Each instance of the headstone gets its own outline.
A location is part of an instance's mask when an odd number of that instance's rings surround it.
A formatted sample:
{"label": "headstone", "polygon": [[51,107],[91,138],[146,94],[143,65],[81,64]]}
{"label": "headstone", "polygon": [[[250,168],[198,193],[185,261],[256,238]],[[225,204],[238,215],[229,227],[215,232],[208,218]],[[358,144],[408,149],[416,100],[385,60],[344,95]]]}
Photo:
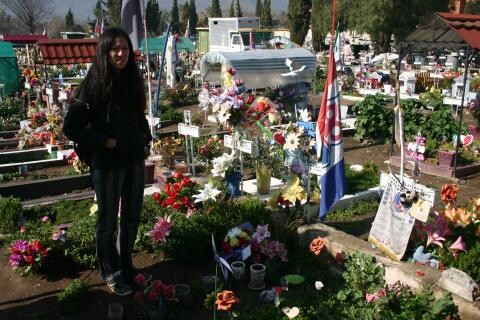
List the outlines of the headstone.
{"label": "headstone", "polygon": [[471,302],[475,300],[479,293],[480,287],[469,275],[462,271],[458,269],[452,268],[443,271],[440,279],[438,282],[439,286],[446,290],[451,292]]}

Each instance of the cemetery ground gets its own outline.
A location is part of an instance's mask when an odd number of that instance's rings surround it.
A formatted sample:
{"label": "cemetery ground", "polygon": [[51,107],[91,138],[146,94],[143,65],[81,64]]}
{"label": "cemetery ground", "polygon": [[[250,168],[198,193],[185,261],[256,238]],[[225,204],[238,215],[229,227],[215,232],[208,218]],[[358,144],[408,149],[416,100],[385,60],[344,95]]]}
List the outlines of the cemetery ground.
{"label": "cemetery ground", "polygon": [[[0,253],[1,260],[0,267],[0,319],[10,320],[19,319],[101,319],[107,319],[107,308],[110,303],[117,302],[123,305],[125,309],[125,319],[137,319],[133,297],[119,297],[113,294],[99,277],[97,270],[88,270],[76,268],[69,265],[59,265],[51,266],[45,275],[32,275],[22,276],[11,268],[8,262],[8,248],[4,243]],[[215,266],[212,257],[206,257],[203,262],[191,264],[164,259],[160,253],[151,253],[143,251],[135,254],[134,263],[140,270],[152,275],[154,279],[160,279],[166,283],[186,283],[191,285],[193,291],[204,293],[181,303],[193,312],[176,319],[212,319],[212,311],[203,309],[203,300],[206,292],[202,286],[201,280],[202,276],[214,274]],[[345,158],[347,164],[362,164],[368,161],[373,161],[378,165],[380,170],[388,172],[389,166],[385,161],[390,158],[390,144],[368,146],[359,144],[353,137],[344,137],[345,143]],[[57,295],[74,279],[81,279],[89,285],[90,293],[88,303],[78,310],[59,316],[58,309]],[[354,217],[341,217],[337,219],[334,215],[328,216],[327,224],[365,240],[368,236],[377,206],[369,206],[369,212],[365,212]],[[460,188],[458,203],[467,203],[472,196],[478,196],[480,188],[480,176],[476,175],[458,181]],[[244,304],[250,303],[252,307],[257,303],[258,291],[249,290],[246,283],[241,284],[233,282],[228,285],[233,288]],[[420,178],[420,183],[433,188],[439,192],[443,184],[452,182],[451,180],[422,174]],[[326,255],[321,255],[321,259],[316,260],[320,271],[327,273],[330,267],[336,263]],[[436,198],[436,206],[441,207],[440,200]],[[267,285],[278,285],[278,283],[268,283]],[[324,275],[326,284],[329,277]],[[393,171],[398,172],[397,168],[392,167]]]}

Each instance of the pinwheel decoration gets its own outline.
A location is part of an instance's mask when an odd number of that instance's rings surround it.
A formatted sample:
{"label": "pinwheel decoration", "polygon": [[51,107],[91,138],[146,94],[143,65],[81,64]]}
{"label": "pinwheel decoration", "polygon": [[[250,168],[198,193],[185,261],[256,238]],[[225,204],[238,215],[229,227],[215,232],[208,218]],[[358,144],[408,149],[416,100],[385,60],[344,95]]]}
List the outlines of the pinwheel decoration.
{"label": "pinwheel decoration", "polygon": [[[214,254],[214,258],[216,262],[216,269],[219,265],[222,272],[225,281],[228,281],[228,271],[232,272],[232,270],[229,264],[225,259],[220,256],[217,250],[214,239],[213,234],[212,235],[212,246]],[[217,274],[217,269],[216,272]]]}

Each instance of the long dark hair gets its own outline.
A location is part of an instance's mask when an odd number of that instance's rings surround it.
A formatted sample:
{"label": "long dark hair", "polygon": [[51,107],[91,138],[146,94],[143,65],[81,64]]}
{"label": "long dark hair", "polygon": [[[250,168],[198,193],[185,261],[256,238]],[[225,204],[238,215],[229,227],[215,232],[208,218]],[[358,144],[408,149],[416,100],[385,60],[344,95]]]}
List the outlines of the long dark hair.
{"label": "long dark hair", "polygon": [[[113,88],[115,83],[126,86],[126,90],[132,94],[135,108],[140,112],[144,112],[146,107],[146,102],[143,79],[136,64],[132,43],[127,33],[123,30],[119,28],[109,28],[103,32],[98,41],[96,49],[96,57],[85,78],[81,84],[77,92],[77,98],[81,100],[92,99],[94,101],[85,101],[92,104],[95,109],[106,109],[111,106],[113,99]],[[129,51],[128,61],[125,67],[121,70],[119,75],[117,75],[113,66],[108,62],[109,52],[112,47],[114,39],[121,36],[127,40]]]}

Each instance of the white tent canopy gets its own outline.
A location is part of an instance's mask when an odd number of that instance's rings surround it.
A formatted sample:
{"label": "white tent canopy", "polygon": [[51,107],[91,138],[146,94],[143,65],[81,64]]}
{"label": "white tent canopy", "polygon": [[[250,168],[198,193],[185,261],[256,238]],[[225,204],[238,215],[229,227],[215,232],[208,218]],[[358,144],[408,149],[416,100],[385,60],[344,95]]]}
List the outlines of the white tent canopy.
{"label": "white tent canopy", "polygon": [[[314,78],[316,59],[314,55],[307,50],[302,48],[287,49],[271,50],[266,49],[235,52],[210,52],[204,55],[200,61],[200,72],[204,81],[219,81],[224,79],[224,73],[230,66],[237,70],[237,77],[243,80],[247,88],[251,89],[271,87],[310,81]],[[293,61],[293,70],[300,70],[305,66],[302,71],[297,73],[292,76],[283,76],[280,74],[287,74],[292,71],[286,64],[287,58]]]}

